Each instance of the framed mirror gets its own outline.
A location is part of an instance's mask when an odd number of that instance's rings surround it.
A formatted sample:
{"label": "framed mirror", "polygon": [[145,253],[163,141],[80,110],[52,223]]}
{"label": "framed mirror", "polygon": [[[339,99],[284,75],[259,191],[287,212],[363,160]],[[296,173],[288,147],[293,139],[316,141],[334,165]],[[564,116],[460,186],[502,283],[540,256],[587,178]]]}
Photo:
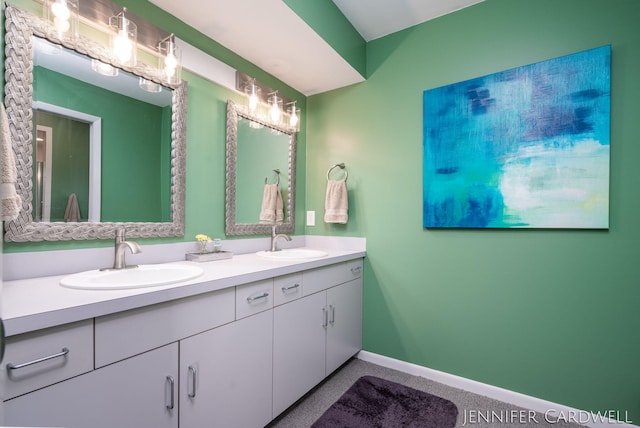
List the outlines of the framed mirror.
{"label": "framed mirror", "polygon": [[[23,203],[17,219],[5,223],[5,240],[14,242],[100,239],[114,238],[116,229],[124,227],[129,237],[164,237],[184,235],[186,144],[186,83],[170,86],[162,83],[154,69],[142,63],[132,67],[119,67],[112,62],[105,46],[82,36],[74,40],[61,39],[47,30],[47,24],[37,16],[7,4],[5,30],[5,103],[17,169],[16,190]],[[95,64],[110,68],[117,78],[101,75],[90,69]],[[40,45],[47,47],[53,52],[42,52]]]}
{"label": "framed mirror", "polygon": [[236,105],[233,101],[228,100],[227,107],[226,149],[226,235],[270,234],[273,222],[262,215],[264,190],[267,185],[279,189],[283,202],[283,219],[276,222],[278,232],[294,233],[295,224],[295,179],[296,145],[295,132],[278,127],[250,115]]}

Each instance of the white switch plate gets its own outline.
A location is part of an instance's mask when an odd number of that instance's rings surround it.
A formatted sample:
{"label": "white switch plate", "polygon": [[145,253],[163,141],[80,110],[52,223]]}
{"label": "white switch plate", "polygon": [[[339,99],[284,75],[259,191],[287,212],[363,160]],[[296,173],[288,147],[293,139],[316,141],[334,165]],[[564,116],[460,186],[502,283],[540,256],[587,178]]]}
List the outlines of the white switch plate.
{"label": "white switch plate", "polygon": [[315,226],[315,211],[307,211],[306,216],[306,225],[309,226]]}

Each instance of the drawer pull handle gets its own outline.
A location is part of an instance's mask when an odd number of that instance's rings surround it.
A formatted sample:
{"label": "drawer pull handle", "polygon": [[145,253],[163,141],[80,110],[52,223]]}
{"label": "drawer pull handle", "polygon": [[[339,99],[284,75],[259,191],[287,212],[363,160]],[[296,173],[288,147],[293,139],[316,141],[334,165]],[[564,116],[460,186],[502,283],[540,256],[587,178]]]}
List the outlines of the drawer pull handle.
{"label": "drawer pull handle", "polygon": [[169,404],[166,405],[166,408],[170,410],[174,409],[175,402],[175,398],[174,387],[175,383],[173,377],[171,376],[167,376],[166,379],[170,389],[170,400]]}
{"label": "drawer pull handle", "polygon": [[24,363],[14,365],[14,364],[10,363],[6,366],[9,371],[19,369],[33,365],[53,359],[66,356],[70,352],[68,348],[64,347],[61,352]]}
{"label": "drawer pull handle", "polygon": [[293,290],[294,290],[300,287],[300,285],[299,283],[295,283],[295,284],[288,286],[284,286],[282,287],[282,291],[286,293],[287,292]]}
{"label": "drawer pull handle", "polygon": [[258,300],[266,298],[270,295],[269,294],[268,292],[264,292],[263,294],[258,296],[252,297],[247,297],[247,301],[248,303],[252,303]]}
{"label": "drawer pull handle", "polygon": [[192,382],[192,389],[190,393],[188,393],[188,397],[193,398],[197,397],[196,396],[196,384],[197,374],[196,370],[193,366],[189,366],[188,368],[188,372],[191,376]]}
{"label": "drawer pull handle", "polygon": [[360,266],[356,266],[358,267],[352,267],[351,270],[352,274],[356,275],[359,274],[360,274],[362,267]]}

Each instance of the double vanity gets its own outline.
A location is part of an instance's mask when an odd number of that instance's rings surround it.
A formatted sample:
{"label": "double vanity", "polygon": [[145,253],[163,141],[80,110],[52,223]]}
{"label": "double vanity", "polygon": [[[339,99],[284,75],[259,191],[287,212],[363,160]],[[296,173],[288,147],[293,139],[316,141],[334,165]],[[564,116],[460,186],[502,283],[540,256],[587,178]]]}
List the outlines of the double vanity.
{"label": "double vanity", "polygon": [[122,289],[79,289],[59,285],[66,275],[9,281],[4,284],[4,313],[8,338],[1,379],[6,425],[85,427],[190,427],[213,426],[260,427],[266,425],[361,349],[362,325],[362,263],[365,251],[293,249],[283,252],[280,259],[254,253],[235,256],[231,259],[205,263],[181,262],[163,264],[161,270],[184,267],[203,270],[198,277],[172,284]]}
{"label": "double vanity", "polygon": [[[62,258],[44,251],[5,253],[3,300],[2,313],[8,338],[0,378],[0,396],[4,403],[4,425],[79,427],[261,427],[269,423],[362,348],[362,266],[364,246],[349,251],[335,245],[289,248],[278,252],[246,250],[248,239],[228,242],[243,250],[230,259],[201,263],[180,260],[184,255],[188,242],[175,243],[178,253],[150,248],[138,256],[168,263],[124,270],[124,249],[116,254],[113,272],[84,271],[102,263],[106,248],[77,249]],[[5,10],[5,98],[14,152],[18,160],[16,189],[24,204],[16,219],[5,222],[4,241],[25,242],[113,239],[114,233],[125,227],[132,238],[185,237],[187,83],[165,85],[145,63],[125,67],[104,53],[102,42],[87,37],[71,38],[50,31],[49,22],[9,4]],[[163,202],[151,216],[121,212],[123,207],[148,206],[131,196],[135,203],[104,199],[111,189],[127,188],[127,194],[135,195],[131,185],[141,182],[139,165],[129,168],[136,177],[102,173],[97,166],[107,169],[106,158],[117,160],[117,171],[124,171],[123,158],[150,160],[151,155],[128,156],[135,145],[119,137],[100,143],[100,148],[126,147],[127,156],[116,153],[82,166],[90,193],[79,199],[93,201],[81,222],[67,222],[50,209],[51,190],[47,180],[34,180],[33,130],[52,128],[34,119],[41,114],[85,118],[90,116],[90,136],[113,134],[107,123],[118,123],[117,130],[128,135],[127,129],[107,115],[129,111],[128,102],[115,108],[88,95],[72,99],[42,90],[47,77],[62,75],[39,60],[46,57],[33,47],[50,42],[63,52],[106,63],[139,83],[139,78],[162,85],[167,101],[153,108],[161,120],[147,128],[136,122],[136,129],[154,129],[166,137],[149,142],[156,163],[144,162],[151,177],[162,177],[153,187],[138,189],[146,201],[152,194]],[[271,225],[260,223],[254,206],[274,171],[283,194],[285,219],[278,226],[279,234],[295,232],[296,132],[254,117],[233,101],[227,100],[225,235],[272,235],[271,250],[280,236]],[[254,148],[276,134],[278,149],[266,156]],[[62,78],[69,85],[88,86],[73,72]],[[53,193],[66,195],[76,191],[65,187]],[[100,153],[97,141],[89,140],[93,153]],[[106,104],[108,112],[94,110]],[[34,88],[36,70],[39,84]]]}

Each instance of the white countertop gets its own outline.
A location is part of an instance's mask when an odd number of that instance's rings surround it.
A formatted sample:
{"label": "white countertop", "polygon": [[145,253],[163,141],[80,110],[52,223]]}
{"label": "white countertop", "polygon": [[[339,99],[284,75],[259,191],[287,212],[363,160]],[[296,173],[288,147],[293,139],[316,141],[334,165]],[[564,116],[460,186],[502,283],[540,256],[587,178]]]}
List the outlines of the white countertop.
{"label": "white countertop", "polygon": [[6,281],[3,286],[2,312],[7,336],[14,335],[99,316],[195,295],[255,281],[364,257],[365,250],[328,250],[328,257],[296,261],[272,260],[252,254],[236,255],[231,259],[199,263],[185,261],[172,263],[195,264],[205,269],[203,275],[191,280],[175,284],[135,289],[119,290],[82,290],[66,288],[59,285],[59,280],[67,275],[62,275]]}

